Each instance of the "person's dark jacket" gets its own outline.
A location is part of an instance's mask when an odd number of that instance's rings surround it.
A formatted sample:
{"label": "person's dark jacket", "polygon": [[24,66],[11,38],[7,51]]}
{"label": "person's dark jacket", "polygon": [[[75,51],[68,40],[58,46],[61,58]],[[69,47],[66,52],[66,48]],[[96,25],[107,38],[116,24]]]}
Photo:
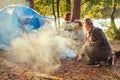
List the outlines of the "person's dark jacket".
{"label": "person's dark jacket", "polygon": [[89,37],[88,38],[91,46],[95,47],[96,48],[107,50],[110,50],[111,52],[111,47],[105,35],[102,30],[102,29],[96,27],[92,27],[91,31],[89,33]]}

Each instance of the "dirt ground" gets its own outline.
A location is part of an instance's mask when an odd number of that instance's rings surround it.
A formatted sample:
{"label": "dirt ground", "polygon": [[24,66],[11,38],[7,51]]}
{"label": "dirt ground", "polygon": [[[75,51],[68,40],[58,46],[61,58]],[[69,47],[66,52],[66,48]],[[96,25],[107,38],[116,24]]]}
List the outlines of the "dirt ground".
{"label": "dirt ground", "polygon": [[[78,62],[75,60],[61,60],[61,67],[60,67],[53,72],[48,74],[41,74],[38,70],[37,72],[20,66],[17,64],[8,60],[3,56],[4,52],[0,50],[0,80],[120,80],[120,58],[116,60],[115,58],[115,64],[112,66],[100,65],[102,66],[97,67],[86,65],[87,64],[83,62],[85,61]],[[113,51],[117,51],[118,49],[120,52],[120,41],[111,41]]]}

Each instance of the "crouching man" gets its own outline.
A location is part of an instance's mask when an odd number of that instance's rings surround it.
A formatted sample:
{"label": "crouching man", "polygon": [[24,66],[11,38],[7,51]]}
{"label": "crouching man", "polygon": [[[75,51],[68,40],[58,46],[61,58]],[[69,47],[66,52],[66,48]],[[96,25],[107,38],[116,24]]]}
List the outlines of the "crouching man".
{"label": "crouching man", "polygon": [[78,55],[77,60],[78,61],[80,61],[82,58],[83,57],[86,55],[89,57],[89,61],[88,65],[96,65],[100,63],[101,61],[105,61],[106,62],[110,65],[112,65],[112,63],[113,59],[111,53],[112,55],[111,47],[105,35],[101,29],[96,27],[95,28],[90,18],[85,18],[83,21],[83,30],[84,28],[87,32],[87,38],[85,43],[82,49],[81,48],[81,53]]}

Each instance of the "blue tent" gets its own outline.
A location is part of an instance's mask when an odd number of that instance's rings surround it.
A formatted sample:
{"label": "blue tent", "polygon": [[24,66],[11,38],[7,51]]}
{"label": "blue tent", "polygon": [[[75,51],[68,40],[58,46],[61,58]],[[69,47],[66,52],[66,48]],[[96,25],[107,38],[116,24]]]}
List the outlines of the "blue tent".
{"label": "blue tent", "polygon": [[0,48],[5,49],[11,45],[11,41],[17,37],[19,37],[21,34],[21,32],[28,33],[30,33],[34,30],[36,30],[44,25],[46,21],[47,17],[43,16],[42,16],[32,9],[25,6],[19,5],[11,5],[13,6],[9,6],[0,10]]}

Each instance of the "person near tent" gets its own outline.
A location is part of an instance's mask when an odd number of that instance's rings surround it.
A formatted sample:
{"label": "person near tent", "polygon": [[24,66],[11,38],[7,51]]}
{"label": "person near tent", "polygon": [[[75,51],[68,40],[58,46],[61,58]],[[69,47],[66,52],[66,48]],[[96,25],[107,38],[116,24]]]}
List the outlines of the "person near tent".
{"label": "person near tent", "polygon": [[84,32],[83,31],[82,26],[82,22],[80,20],[76,19],[73,23],[74,30],[72,34],[72,49],[77,53],[75,54],[79,54],[80,50],[79,48],[81,48],[84,42],[86,37]]}
{"label": "person near tent", "polygon": [[71,30],[72,26],[71,17],[71,13],[70,12],[66,12],[64,16],[64,21],[62,25],[62,28],[65,30],[69,30],[67,31]]}
{"label": "person near tent", "polygon": [[85,35],[82,28],[83,26],[81,21],[77,19],[75,20],[73,25],[75,30],[74,29],[74,33],[73,37],[75,40],[84,41],[85,39]]}
{"label": "person near tent", "polygon": [[89,18],[85,18],[83,21],[83,30],[84,28],[87,33],[88,34],[84,45],[83,46],[80,53],[77,58],[77,61],[80,61],[82,58],[83,57],[86,55],[89,57],[89,61],[88,65],[99,65],[101,61],[104,61],[108,63],[108,65],[112,65],[113,61],[113,58],[111,54],[112,54],[111,46],[110,45],[107,38],[106,37],[103,31],[101,31],[103,30],[99,28],[94,26],[91,19]]}

